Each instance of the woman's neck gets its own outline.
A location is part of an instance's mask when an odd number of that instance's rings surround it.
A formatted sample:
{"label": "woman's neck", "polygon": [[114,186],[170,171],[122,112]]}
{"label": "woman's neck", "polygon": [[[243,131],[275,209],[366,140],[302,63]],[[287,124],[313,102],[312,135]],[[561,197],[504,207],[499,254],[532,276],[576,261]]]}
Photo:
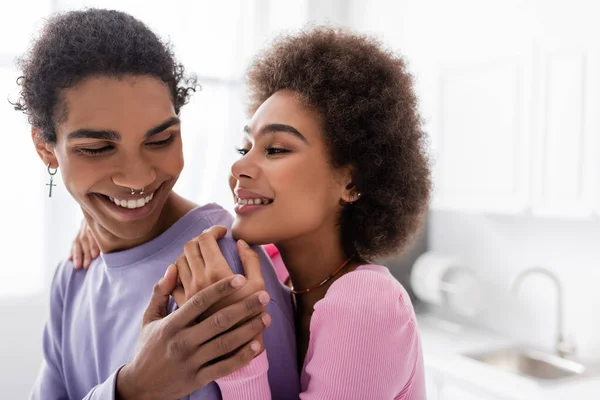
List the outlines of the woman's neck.
{"label": "woman's neck", "polygon": [[337,274],[321,286],[317,286],[344,263],[348,257],[342,249],[339,234],[314,234],[302,237],[277,245],[284,263],[290,275],[291,281],[295,290],[311,289],[309,292],[295,295],[296,311],[302,316],[311,315],[315,304],[324,297],[331,284],[345,273],[349,272],[359,265],[358,261],[352,260]]}

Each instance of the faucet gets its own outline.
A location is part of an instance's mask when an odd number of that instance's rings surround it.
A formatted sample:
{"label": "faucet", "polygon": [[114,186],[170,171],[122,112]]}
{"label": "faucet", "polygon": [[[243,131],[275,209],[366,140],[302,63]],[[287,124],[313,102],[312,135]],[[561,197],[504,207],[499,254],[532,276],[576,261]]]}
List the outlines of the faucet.
{"label": "faucet", "polygon": [[514,281],[512,287],[512,291],[516,293],[524,278],[533,274],[541,274],[546,276],[552,280],[556,288],[556,310],[557,314],[556,319],[556,336],[555,350],[558,355],[563,358],[574,353],[574,346],[566,341],[564,332],[563,317],[564,310],[563,309],[563,289],[560,281],[556,274],[542,267],[533,267],[525,270],[518,275]]}

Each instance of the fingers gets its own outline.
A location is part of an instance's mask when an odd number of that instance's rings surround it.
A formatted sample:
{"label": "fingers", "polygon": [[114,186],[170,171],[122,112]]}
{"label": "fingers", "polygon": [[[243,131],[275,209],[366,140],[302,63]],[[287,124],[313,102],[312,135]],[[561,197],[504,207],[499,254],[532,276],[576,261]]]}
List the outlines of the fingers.
{"label": "fingers", "polygon": [[184,285],[188,298],[205,287],[210,282],[205,282],[205,263],[201,253],[199,245],[196,240],[190,240],[184,247],[184,255],[183,257],[189,269],[191,277],[191,281],[182,281]]}
{"label": "fingers", "polygon": [[255,340],[253,340],[228,357],[212,365],[210,365],[200,368],[196,376],[196,381],[198,385],[204,385],[230,374],[247,365],[261,352],[261,346],[259,342]]}
{"label": "fingers", "polygon": [[241,239],[237,241],[237,247],[238,251],[245,273],[249,280],[263,280],[262,272],[261,268],[260,259],[257,253],[249,247],[249,245]]}
{"label": "fingers", "polygon": [[197,244],[197,248],[200,253],[204,263],[207,266],[218,276],[225,276],[232,273],[231,269],[224,257],[218,245],[217,241],[225,236],[227,229],[222,226],[213,226],[201,234],[195,241]]}
{"label": "fingers", "polygon": [[83,258],[82,265],[83,269],[87,269],[89,266],[92,260],[90,248],[88,239],[84,237],[79,240],[80,246],[82,253]]}
{"label": "fingers", "polygon": [[183,287],[186,298],[189,298],[199,291],[194,289],[191,285],[195,285],[191,271],[185,255],[181,255],[175,262],[179,279]]}
{"label": "fingers", "polygon": [[[243,321],[263,312],[266,305],[270,300],[268,293],[264,291],[260,291],[216,312],[198,324],[189,328],[186,333],[190,338],[190,342],[194,344],[199,345],[211,340],[220,334],[229,330]],[[230,351],[234,350],[233,347]]]}
{"label": "fingers", "polygon": [[264,329],[271,324],[271,319],[270,315],[266,313],[262,313],[248,321],[242,325],[224,334],[213,339],[202,346],[192,359],[193,365],[203,365],[233,352],[252,341],[255,337],[262,333]]}
{"label": "fingers", "polygon": [[71,255],[71,258],[75,269],[80,269],[82,266],[82,252],[81,247],[79,243],[79,239],[77,237],[73,243]]}
{"label": "fingers", "polygon": [[174,299],[174,300],[178,307],[182,307],[183,305],[186,301],[187,300],[184,289],[182,286],[177,286],[175,290],[171,293],[171,295]]}
{"label": "fingers", "polygon": [[240,275],[235,275],[223,279],[218,282],[211,285],[194,295],[176,312],[170,315],[172,319],[172,323],[178,327],[184,327],[196,321],[199,316],[212,306],[244,286],[247,282],[246,278]]}
{"label": "fingers", "polygon": [[205,230],[201,236],[211,236],[216,240],[222,239],[226,234],[228,229],[224,226],[218,225],[214,225],[209,228]]}
{"label": "fingers", "polygon": [[163,318],[167,315],[167,307],[170,295],[177,285],[177,270],[174,264],[171,264],[167,269],[164,276],[154,287],[153,293],[143,316],[143,326],[153,321]]}
{"label": "fingers", "polygon": [[100,251],[97,243],[93,235],[89,229],[87,229],[86,237],[88,241],[90,251],[91,259],[95,259],[99,255]]}

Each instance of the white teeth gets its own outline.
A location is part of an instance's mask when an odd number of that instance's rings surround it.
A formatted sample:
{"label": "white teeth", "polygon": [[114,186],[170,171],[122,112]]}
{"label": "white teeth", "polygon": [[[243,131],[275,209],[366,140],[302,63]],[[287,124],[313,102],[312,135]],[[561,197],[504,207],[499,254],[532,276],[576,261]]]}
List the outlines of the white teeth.
{"label": "white teeth", "polygon": [[116,204],[116,205],[124,208],[133,209],[139,208],[144,206],[150,202],[153,198],[153,194],[150,195],[136,200],[122,200],[109,197],[110,200]]}
{"label": "white teeth", "polygon": [[272,201],[268,199],[244,199],[238,198],[237,203],[240,205],[266,205],[271,203]]}

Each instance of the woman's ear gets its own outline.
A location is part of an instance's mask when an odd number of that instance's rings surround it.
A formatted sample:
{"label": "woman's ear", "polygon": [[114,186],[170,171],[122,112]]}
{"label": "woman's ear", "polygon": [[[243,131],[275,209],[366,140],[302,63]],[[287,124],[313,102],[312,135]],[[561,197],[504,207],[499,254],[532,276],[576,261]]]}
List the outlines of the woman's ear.
{"label": "woman's ear", "polygon": [[45,141],[40,130],[36,128],[32,128],[31,134],[34,145],[39,156],[45,165],[51,168],[58,168],[58,161],[55,155],[53,146]]}
{"label": "woman's ear", "polygon": [[342,196],[342,201],[346,203],[350,203],[351,204],[355,202],[361,197],[362,193],[357,190],[356,186],[352,183],[348,185],[347,185]]}
{"label": "woman's ear", "polygon": [[346,167],[342,172],[342,176],[343,188],[341,196],[341,201],[344,203],[353,203],[359,199],[361,195],[353,181],[354,172],[352,167]]}

